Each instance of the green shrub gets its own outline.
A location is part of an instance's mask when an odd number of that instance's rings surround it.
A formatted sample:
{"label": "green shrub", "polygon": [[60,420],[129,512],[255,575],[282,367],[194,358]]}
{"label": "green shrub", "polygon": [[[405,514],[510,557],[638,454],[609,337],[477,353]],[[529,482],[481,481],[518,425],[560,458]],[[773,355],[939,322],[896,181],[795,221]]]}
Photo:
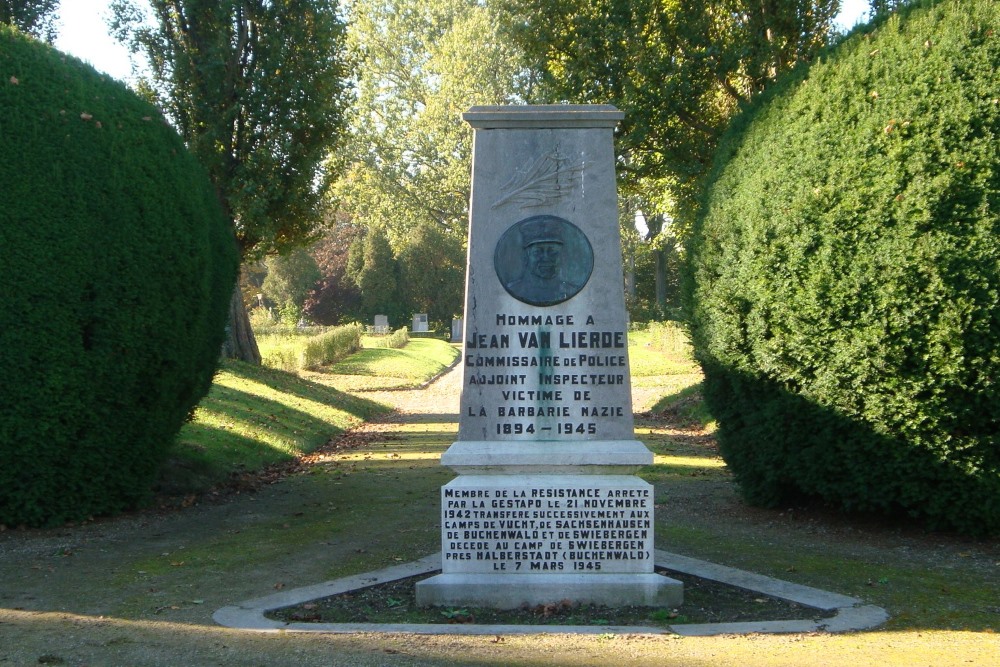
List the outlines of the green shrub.
{"label": "green shrub", "polygon": [[217,361],[238,260],[231,230],[208,179],[158,112],[122,85],[40,43],[0,25],[0,271],[0,496],[0,524],[44,525],[122,510],[143,502],[174,437],[210,384]]}
{"label": "green shrub", "polygon": [[359,323],[337,327],[307,327],[301,328],[284,326],[266,327],[258,336],[258,342],[261,352],[263,364],[269,367],[294,372],[334,363],[361,349],[361,335],[364,328]]}
{"label": "green shrub", "polygon": [[261,354],[262,365],[272,368],[295,373],[300,367],[301,352],[308,337],[298,333],[293,328],[286,325],[280,325],[273,327],[268,327],[261,331],[255,330],[259,350]]}
{"label": "green shrub", "polygon": [[366,338],[365,347],[396,349],[404,348],[409,342],[410,335],[407,327],[401,327],[390,334],[385,336],[376,336]]}
{"label": "green shrub", "polygon": [[1000,88],[1000,7],[992,0],[921,2],[880,24],[857,32],[807,71],[800,71],[733,127],[720,150],[717,171],[689,250],[688,289],[693,342],[706,375],[705,396],[719,424],[719,444],[746,498],[770,506],[802,497],[819,498],[845,509],[910,514],[932,526],[974,533],[1000,533],[1000,190]]}
{"label": "green shrub", "polygon": [[363,328],[360,324],[352,324],[334,328],[324,333],[309,338],[304,346],[300,362],[300,368],[313,368],[323,365],[334,363],[361,349],[361,336]]}

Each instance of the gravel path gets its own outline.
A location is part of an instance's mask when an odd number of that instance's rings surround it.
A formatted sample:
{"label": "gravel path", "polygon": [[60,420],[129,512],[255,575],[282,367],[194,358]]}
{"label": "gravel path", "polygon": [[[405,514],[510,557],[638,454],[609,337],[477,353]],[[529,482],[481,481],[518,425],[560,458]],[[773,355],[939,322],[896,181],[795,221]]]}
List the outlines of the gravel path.
{"label": "gravel path", "polygon": [[409,421],[413,416],[418,415],[425,419],[429,415],[451,415],[454,419],[458,416],[464,365],[459,361],[421,389],[366,392],[365,396],[393,406],[399,415],[404,417],[404,421]]}

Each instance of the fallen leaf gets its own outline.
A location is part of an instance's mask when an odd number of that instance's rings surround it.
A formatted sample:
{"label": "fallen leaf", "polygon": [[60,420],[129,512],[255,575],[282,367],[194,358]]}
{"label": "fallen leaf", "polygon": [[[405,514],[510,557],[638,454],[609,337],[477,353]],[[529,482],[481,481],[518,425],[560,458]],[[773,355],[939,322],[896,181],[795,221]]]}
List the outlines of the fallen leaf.
{"label": "fallen leaf", "polygon": [[19,81],[15,76],[11,76],[9,81],[10,81],[11,84],[15,85],[19,84]]}
{"label": "fallen leaf", "polygon": [[85,121],[90,121],[93,117],[91,114],[84,112],[80,114],[80,118]]}

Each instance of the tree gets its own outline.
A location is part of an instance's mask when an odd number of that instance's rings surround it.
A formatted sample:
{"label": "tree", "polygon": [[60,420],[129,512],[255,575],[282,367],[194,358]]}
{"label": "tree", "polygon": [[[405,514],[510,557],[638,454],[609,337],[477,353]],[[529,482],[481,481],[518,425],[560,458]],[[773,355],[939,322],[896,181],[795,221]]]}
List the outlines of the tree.
{"label": "tree", "polygon": [[[339,139],[349,98],[344,44],[345,26],[338,13],[337,0],[148,0],[156,21],[148,25],[134,0],[114,0],[112,26],[120,40],[146,59],[150,74],[142,87],[160,104],[196,156],[205,164],[233,223],[244,261],[255,260],[309,242],[322,218],[321,201],[328,174],[321,168],[324,158]],[[227,355],[259,363],[259,356],[240,293],[237,289],[233,295]]]}
{"label": "tree", "polygon": [[626,113],[616,137],[620,157],[619,168],[626,191],[642,193],[652,178],[665,193],[644,193],[647,198],[659,198],[662,205],[646,214],[670,213],[679,234],[684,235],[696,212],[699,192],[720,136],[733,115],[796,63],[809,60],[828,40],[841,0],[674,0],[509,0],[506,28],[541,74],[540,94],[551,101],[563,100],[580,103],[613,103]]}
{"label": "tree", "polygon": [[870,11],[869,15],[874,19],[887,15],[900,9],[910,2],[910,0],[869,0]]}
{"label": "tree", "polygon": [[304,314],[311,320],[324,325],[335,325],[359,318],[360,296],[356,282],[349,277],[349,256],[352,243],[358,238],[360,231],[359,227],[348,222],[342,221],[333,224],[326,230],[322,238],[313,245],[310,250],[323,276],[314,290],[307,296],[304,306]]}
{"label": "tree", "polygon": [[345,148],[332,157],[342,175],[330,192],[340,209],[347,212],[357,225],[382,228],[398,253],[411,230],[427,223],[463,242],[466,234],[470,183],[471,131],[460,121],[460,114],[474,104],[503,104],[519,99],[521,66],[518,52],[499,34],[496,3],[473,0],[355,0],[348,5],[350,22],[349,43],[354,58],[358,60],[357,101],[350,118],[350,138]]}
{"label": "tree", "polygon": [[365,320],[370,321],[377,314],[385,314],[391,323],[398,325],[404,318],[398,287],[398,266],[384,231],[378,228],[371,228],[363,237],[354,243],[361,245],[361,252],[354,254],[362,259],[353,276],[361,295],[361,311]]}
{"label": "tree", "polygon": [[265,261],[268,271],[262,286],[262,293],[277,305],[284,319],[293,323],[300,319],[305,301],[309,293],[322,278],[318,264],[304,248],[296,248],[285,255],[269,257]]}
{"label": "tree", "polygon": [[23,32],[36,37],[50,43],[55,39],[56,31],[55,21],[58,17],[57,12],[61,0],[0,0],[0,24],[7,24],[15,27]]}
{"label": "tree", "polygon": [[400,270],[400,294],[408,312],[427,313],[431,322],[449,325],[452,317],[462,311],[464,291],[465,253],[461,242],[452,235],[446,233],[440,228],[424,222],[416,227],[406,241],[397,258]]}

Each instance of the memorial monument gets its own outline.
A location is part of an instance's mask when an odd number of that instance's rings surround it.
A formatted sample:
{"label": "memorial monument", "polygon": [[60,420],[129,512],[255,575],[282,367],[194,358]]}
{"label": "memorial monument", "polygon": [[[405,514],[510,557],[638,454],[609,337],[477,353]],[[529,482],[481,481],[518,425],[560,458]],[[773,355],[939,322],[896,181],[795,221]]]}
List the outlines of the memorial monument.
{"label": "memorial monument", "polygon": [[624,115],[611,106],[534,106],[474,107],[462,117],[475,129],[465,313],[464,372],[458,439],[441,457],[459,476],[441,489],[442,573],[416,585],[420,605],[470,605],[505,608],[562,601],[616,605],[679,605],[683,585],[653,572],[653,487],[633,474],[654,459],[648,449],[634,438],[612,131]]}

